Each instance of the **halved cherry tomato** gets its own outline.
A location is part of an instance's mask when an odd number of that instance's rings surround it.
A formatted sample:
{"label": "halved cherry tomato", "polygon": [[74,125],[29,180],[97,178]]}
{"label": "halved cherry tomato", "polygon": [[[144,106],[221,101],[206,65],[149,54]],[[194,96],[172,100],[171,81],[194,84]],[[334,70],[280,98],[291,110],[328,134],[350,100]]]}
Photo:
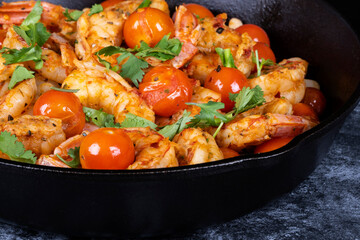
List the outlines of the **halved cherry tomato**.
{"label": "halved cherry tomato", "polygon": [[125,23],[123,32],[125,41],[128,47],[133,48],[136,46],[140,46],[140,42],[143,41],[147,43],[150,47],[154,47],[164,36],[170,33],[170,38],[174,37],[175,29],[174,24],[170,17],[165,13],[158,9],[148,7],[146,8],[141,8],[136,11],[129,16]]}
{"label": "halved cherry tomato", "polygon": [[294,137],[291,137],[287,138],[273,138],[255,147],[254,153],[261,153],[273,151],[282,147],[289,143],[293,138]]}
{"label": "halved cherry tomato", "polygon": [[293,115],[300,116],[308,116],[314,119],[318,119],[317,113],[315,111],[310,105],[303,103],[298,103],[293,105]]}
{"label": "halved cherry tomato", "polygon": [[307,87],[305,93],[304,100],[303,98],[302,102],[311,106],[316,112],[318,116],[321,116],[323,113],[325,109],[326,105],[326,99],[324,95],[319,89],[310,87]]}
{"label": "halved cherry tomato", "polygon": [[224,159],[231,158],[241,155],[239,153],[229,148],[223,147],[224,148],[220,148],[220,149],[222,152],[224,156]]}
{"label": "halved cherry tomato", "polygon": [[214,17],[213,13],[207,8],[201,5],[193,3],[188,3],[190,4],[185,4],[185,7],[189,10],[196,16],[199,18],[212,17]]}
{"label": "halved cherry tomato", "polygon": [[249,87],[248,81],[245,75],[240,71],[234,68],[222,67],[220,65],[208,75],[204,83],[204,87],[212,90],[221,94],[221,100],[225,105],[224,109],[221,109],[225,112],[228,112],[232,110],[234,106],[235,102],[231,101],[229,98],[229,93],[237,93],[244,87]]}
{"label": "halved cherry tomato", "polygon": [[270,48],[270,41],[268,36],[264,29],[263,29],[259,26],[252,24],[245,24],[235,29],[238,33],[242,34],[246,32],[247,32],[252,39],[257,42],[261,42],[267,44]]}
{"label": "halved cherry tomato", "polygon": [[73,93],[69,92],[65,92],[54,90],[49,90],[40,96],[34,105],[33,110],[33,115],[38,115],[47,116],[53,118],[58,118],[62,120],[62,127],[65,133],[67,138],[68,138],[81,133],[84,127],[85,123],[85,115],[82,109],[82,105],[78,97]]}
{"label": "halved cherry tomato", "polygon": [[90,133],[85,137],[80,146],[80,160],[82,168],[89,169],[126,169],[129,165],[133,163],[135,158],[135,152],[133,143],[130,138],[122,129],[114,128],[100,128]]}
{"label": "halved cherry tomato", "polygon": [[142,82],[139,85],[139,89],[141,96],[153,109],[158,116],[169,117],[175,113],[186,108],[188,106],[184,103],[190,102],[191,100],[193,89],[192,82],[187,76],[184,72],[173,67],[158,66],[154,68],[147,73],[145,75]]}

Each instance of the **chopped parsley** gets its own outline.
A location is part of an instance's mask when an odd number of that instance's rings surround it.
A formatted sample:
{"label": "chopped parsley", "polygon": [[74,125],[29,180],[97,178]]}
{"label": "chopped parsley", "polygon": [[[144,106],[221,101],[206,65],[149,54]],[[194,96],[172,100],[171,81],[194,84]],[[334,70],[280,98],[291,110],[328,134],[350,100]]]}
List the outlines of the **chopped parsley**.
{"label": "chopped parsley", "polygon": [[25,80],[28,79],[34,78],[34,72],[30,71],[24,67],[22,66],[17,66],[14,71],[13,73],[10,81],[8,87],[9,90],[13,88],[16,84]]}

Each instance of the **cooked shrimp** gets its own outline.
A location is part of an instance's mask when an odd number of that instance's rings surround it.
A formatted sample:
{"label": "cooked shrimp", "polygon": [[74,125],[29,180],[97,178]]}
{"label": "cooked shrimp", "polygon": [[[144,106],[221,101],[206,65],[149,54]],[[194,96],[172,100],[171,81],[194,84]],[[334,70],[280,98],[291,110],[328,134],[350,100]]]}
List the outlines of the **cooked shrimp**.
{"label": "cooked shrimp", "polygon": [[224,23],[226,19],[226,14],[221,14],[214,18],[204,18],[200,23],[201,27],[200,36],[197,46],[200,52],[193,57],[186,69],[189,76],[198,80],[204,82],[206,78],[221,62],[219,57],[215,51],[216,48],[230,49],[233,56],[236,67],[248,77],[254,67],[251,54],[255,42],[250,37],[247,33],[240,35],[225,25]]}
{"label": "cooked shrimp", "polygon": [[[217,135],[216,137],[216,141],[220,147],[227,147],[236,151],[240,151],[245,148],[250,146],[257,145],[265,141],[275,137],[294,137],[310,129],[319,123],[299,116],[276,114],[268,113],[264,115],[253,115],[243,118],[239,117],[224,125]],[[209,133],[214,133],[217,129],[212,128]]]}
{"label": "cooked shrimp", "polygon": [[[155,114],[140,97],[136,89],[134,89],[127,85],[126,81],[122,79],[122,84],[107,74],[105,68],[100,71],[95,69],[91,69],[83,67],[85,68],[75,70],[67,77],[63,83],[63,88],[78,89],[80,90],[75,93],[79,98],[83,106],[84,106],[96,109],[102,109],[106,112],[114,115],[116,121],[121,123],[124,120],[127,113],[131,113],[154,122],[155,118]],[[120,77],[117,73],[114,74]],[[100,67],[95,65],[94,65],[94,67]]]}
{"label": "cooked shrimp", "polygon": [[[46,78],[50,80],[55,81],[59,83],[62,83],[66,77],[73,68],[68,66],[63,65],[62,56],[50,49],[42,49],[43,68],[36,70],[34,61],[29,61],[23,64],[41,74]],[[3,46],[11,49],[17,49],[19,50],[25,47],[28,47],[27,43],[12,29],[14,28],[9,28],[6,37],[4,41]]]}
{"label": "cooked shrimp", "polygon": [[254,108],[242,113],[237,118],[241,118],[253,115],[260,115],[268,113],[274,113],[278,114],[289,115],[293,114],[293,106],[290,101],[284,98],[276,98],[270,102],[264,104],[260,106]]}
{"label": "cooked shrimp", "polygon": [[70,167],[60,160],[59,160],[58,156],[60,156],[63,160],[68,161],[74,160],[69,156],[69,154],[68,153],[70,149],[75,149],[76,147],[80,147],[81,143],[86,136],[87,136],[89,132],[84,130],[81,134],[73,136],[74,137],[69,138],[65,141],[55,148],[53,154],[49,155],[41,155],[35,164],[40,165],[59,167],[63,167],[68,168]]}
{"label": "cooked shrimp", "polygon": [[180,165],[189,165],[209,162],[219,160],[224,158],[223,154],[214,139],[210,134],[199,128],[189,128],[184,130],[179,134],[174,137],[173,141],[178,144],[176,148],[176,152],[178,160]]}
{"label": "cooked shrimp", "polygon": [[124,128],[125,133],[128,135],[133,142],[135,147],[135,162],[128,167],[128,169],[144,169],[161,168],[174,167],[178,166],[178,163],[175,152],[175,144],[155,131],[148,128]]}
{"label": "cooked shrimp", "polygon": [[[129,15],[135,11],[143,1],[144,0],[121,0],[115,1],[113,0],[103,1],[102,6],[106,9],[113,9],[117,11],[119,11],[127,15]],[[169,8],[167,2],[164,0],[152,0],[150,6],[148,7],[156,8],[168,14],[170,14]]]}
{"label": "cooked shrimp", "polygon": [[20,142],[24,144],[25,149],[33,151],[38,157],[43,154],[47,155],[53,152],[56,146],[65,141],[66,138],[62,128],[62,123],[60,119],[54,119],[42,116],[35,116],[23,115],[10,121],[6,121],[0,122],[0,131],[7,131],[16,136]]}
{"label": "cooked shrimp", "polygon": [[18,65],[19,64],[15,64],[5,65],[5,59],[0,55],[0,82],[2,82],[10,79],[15,69]]}
{"label": "cooked shrimp", "polygon": [[194,15],[190,13],[184,5],[180,5],[176,11],[175,20],[174,27],[175,25],[175,37],[179,39],[183,43],[182,48],[180,54],[170,61],[175,68],[179,68],[186,64],[198,51],[198,49],[196,46],[201,35],[200,28],[201,27],[198,23],[198,21]]}
{"label": "cooked shrimp", "polygon": [[70,167],[61,161],[60,161],[56,155],[41,155],[36,162],[37,165],[39,165],[55,167],[70,168]]}
{"label": "cooked shrimp", "polygon": [[[66,9],[61,6],[42,1],[41,4],[43,8],[43,12],[40,20],[46,27],[52,31],[59,32],[68,39],[73,40],[75,39],[75,35],[76,25],[74,21],[67,21],[63,13]],[[3,2],[0,8],[0,25],[10,25],[14,24],[17,25],[21,24],[33,8],[36,2],[34,1],[20,1],[16,2],[7,3]]]}
{"label": "cooked shrimp", "polygon": [[277,65],[265,70],[264,74],[256,78],[250,79],[249,83],[252,88],[258,85],[261,87],[264,92],[264,96],[267,102],[272,100],[278,95],[287,99],[293,104],[298,103],[303,99],[305,92],[306,87],[304,79],[307,71],[308,63],[304,60],[300,58],[291,58],[282,61]]}
{"label": "cooked shrimp", "polygon": [[106,9],[99,13],[88,16],[90,9],[85,9],[84,12],[77,22],[77,30],[76,37],[77,43],[75,46],[76,52],[80,59],[85,59],[88,61],[91,59],[93,54],[103,48],[109,46],[120,46],[122,42],[122,33],[125,20],[125,15],[119,11],[117,11],[114,9]]}
{"label": "cooked shrimp", "polygon": [[36,87],[36,83],[34,78],[30,79],[24,81],[20,83],[12,89],[5,92],[3,96],[0,97],[0,120],[6,120],[11,119],[20,115],[26,110],[33,101],[35,97],[37,88]]}

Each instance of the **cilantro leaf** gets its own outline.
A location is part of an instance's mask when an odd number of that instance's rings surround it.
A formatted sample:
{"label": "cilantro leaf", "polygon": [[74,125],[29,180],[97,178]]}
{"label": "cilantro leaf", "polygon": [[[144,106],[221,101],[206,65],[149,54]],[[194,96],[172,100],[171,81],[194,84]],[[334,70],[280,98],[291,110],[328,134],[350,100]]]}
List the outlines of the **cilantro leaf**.
{"label": "cilantro leaf", "polygon": [[83,11],[76,10],[69,12],[69,8],[68,10],[66,7],[65,12],[63,12],[63,14],[66,18],[65,22],[66,21],[68,22],[71,21],[76,21],[80,18],[83,13]]}
{"label": "cilantro leaf", "polygon": [[197,115],[195,115],[190,124],[189,127],[200,127],[204,128],[210,126],[217,127],[222,121],[224,122],[228,122],[229,118],[225,115],[217,111],[224,108],[224,103],[220,102],[216,102],[210,101],[207,103],[185,103],[188,105],[194,105],[200,107],[201,109],[200,113]]}
{"label": "cilantro leaf", "polygon": [[189,122],[194,118],[189,115],[192,113],[185,110],[182,117],[175,123],[170,125],[165,126],[165,127],[158,131],[159,133],[165,137],[167,137],[171,140],[173,139],[175,135],[181,132],[186,128],[188,127],[187,124]]}
{"label": "cilantro leaf", "polygon": [[12,160],[20,162],[29,163],[35,164],[35,163],[37,159],[36,155],[30,150],[25,150],[24,146],[21,142],[17,141],[17,137],[15,135],[11,135],[11,133],[6,131],[4,131],[0,133],[0,151],[5,154]]}
{"label": "cilantro leaf", "polygon": [[180,40],[175,38],[173,39],[169,39],[170,35],[169,33],[168,35],[166,35],[152,48],[146,43],[142,41],[140,46],[139,48],[135,48],[134,51],[137,51],[136,56],[144,58],[147,57],[154,57],[162,61],[164,61],[172,59],[180,54],[182,46],[182,44]]}
{"label": "cilantro leaf", "polygon": [[72,168],[76,168],[80,166],[80,155],[79,153],[80,147],[77,147],[69,149],[68,154],[72,159],[73,160],[68,161],[63,159],[59,154],[56,154],[57,158],[61,161],[67,165]]}
{"label": "cilantro leaf", "polygon": [[228,49],[217,48],[215,49],[219,56],[221,60],[223,66],[226,67],[233,68],[237,69],[236,65],[235,65],[233,57],[231,53],[231,51],[232,50]]}
{"label": "cilantro leaf", "polygon": [[12,89],[17,83],[22,82],[22,81],[27,79],[34,78],[34,72],[32,71],[27,70],[25,67],[21,66],[17,66],[14,71],[12,75],[11,79],[8,86],[8,89]]}
{"label": "cilantro leaf", "polygon": [[[182,45],[181,41],[177,39],[169,39],[169,35],[165,35],[158,43],[155,47],[151,48],[149,45],[142,41],[140,47],[136,47],[133,49],[126,49],[121,47],[109,46],[102,49],[95,53],[98,58],[99,62],[104,65],[107,69],[111,69],[111,64],[105,60],[100,57],[102,55],[107,56],[111,56],[115,54],[121,54],[117,58],[117,63],[119,64],[126,60],[124,64],[121,67],[120,75],[125,78],[130,79],[134,84],[137,88],[145,73],[142,71],[150,66],[144,59],[146,57],[154,57],[162,61],[170,60],[179,55]],[[112,70],[116,70],[116,66],[114,66]]]}
{"label": "cilantro leaf", "polygon": [[103,8],[101,4],[96,4],[92,5],[92,6],[88,15],[89,16],[93,16],[91,15],[95,14],[99,13],[103,11]]}
{"label": "cilantro leaf", "polygon": [[83,107],[83,110],[85,114],[87,122],[88,121],[90,121],[99,127],[120,127],[120,125],[119,123],[115,123],[115,119],[114,115],[106,113],[107,112],[102,111],[102,109],[98,110],[86,107]]}
{"label": "cilantro leaf", "polygon": [[142,8],[149,7],[152,2],[151,0],[143,0],[143,1],[138,7],[136,10],[140,8]]}
{"label": "cilantro leaf", "polygon": [[265,100],[263,96],[263,92],[260,86],[257,85],[255,88],[251,89],[249,87],[245,87],[238,93],[234,94],[230,93],[229,97],[231,101],[235,101],[234,112],[235,115],[244,112],[257,106],[259,106],[265,103]]}
{"label": "cilantro leaf", "polygon": [[37,45],[33,47],[31,47],[23,48],[19,50],[15,49],[3,48],[0,52],[5,60],[5,65],[24,62],[29,61],[33,61],[36,63],[37,69],[41,69],[43,61],[41,57],[42,52],[41,48]]}
{"label": "cilantro leaf", "polygon": [[41,2],[42,1],[38,0],[35,4],[33,8],[26,18],[24,20],[21,25],[21,27],[25,27],[25,28],[30,25],[33,24],[37,23],[41,18],[41,15],[43,11],[43,7],[41,6]]}
{"label": "cilantro leaf", "polygon": [[119,63],[126,59],[128,60],[122,65],[120,74],[123,78],[127,78],[131,80],[137,88],[139,87],[139,83],[141,82],[145,73],[144,73],[143,69],[145,69],[149,67],[148,63],[142,59],[140,59],[135,56],[131,53],[124,53],[117,58],[117,62]]}
{"label": "cilantro leaf", "polygon": [[154,123],[144,118],[138,116],[131,113],[127,113],[126,116],[125,120],[120,124],[121,128],[141,127],[149,127],[153,129],[154,131],[157,127],[158,126]]}

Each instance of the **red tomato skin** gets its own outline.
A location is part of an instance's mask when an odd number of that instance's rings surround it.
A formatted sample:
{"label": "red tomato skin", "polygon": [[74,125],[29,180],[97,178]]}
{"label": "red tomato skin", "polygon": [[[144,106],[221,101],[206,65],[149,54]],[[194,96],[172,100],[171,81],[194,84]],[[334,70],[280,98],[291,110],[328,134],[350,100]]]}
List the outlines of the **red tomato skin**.
{"label": "red tomato skin", "polygon": [[170,17],[165,13],[158,9],[148,7],[139,9],[130,15],[126,21],[125,21],[123,33],[125,41],[128,47],[133,48],[136,46],[140,46],[141,41],[146,42],[150,47],[154,47],[165,35],[170,34],[170,38],[174,37],[175,29],[174,24]]}
{"label": "red tomato skin", "polygon": [[74,93],[68,92],[63,92],[55,90],[49,90],[40,96],[34,105],[33,111],[33,115],[46,116],[53,118],[58,118],[62,120],[62,127],[65,133],[67,138],[68,138],[81,133],[85,125],[85,115],[82,109],[82,105],[78,97]]}
{"label": "red tomato skin", "polygon": [[165,117],[169,117],[177,112],[186,108],[187,107],[186,103],[191,101],[192,94],[193,90],[192,81],[188,78],[184,72],[173,67],[160,66],[154,68],[147,73],[145,75],[142,82],[139,85],[139,91],[142,97],[153,109],[156,115]]}
{"label": "red tomato skin", "polygon": [[305,95],[303,100],[301,102],[309,105],[314,109],[318,116],[320,116],[324,113],[326,106],[326,99],[323,93],[318,89],[310,87],[307,87],[305,91]]}
{"label": "red tomato skin", "polygon": [[270,48],[270,41],[268,36],[264,29],[259,26],[252,24],[245,24],[241,26],[234,30],[241,34],[247,32],[252,39],[256,42],[261,42],[267,44]]}
{"label": "red tomato skin", "polygon": [[256,147],[254,151],[255,154],[259,153],[263,153],[273,151],[282,147],[289,143],[294,137],[289,137],[285,138],[273,138],[257,146]]}
{"label": "red tomato skin", "polygon": [[308,116],[314,119],[314,120],[318,120],[318,116],[316,112],[310,105],[303,103],[298,103],[293,105],[293,115],[300,116]]}
{"label": "red tomato skin", "polygon": [[204,88],[208,88],[221,94],[221,101],[226,105],[222,111],[227,112],[231,111],[236,103],[229,99],[229,93],[237,93],[244,87],[249,87],[248,81],[245,75],[240,71],[234,68],[224,67],[219,67],[211,72],[206,79],[204,83]]}
{"label": "red tomato skin", "polygon": [[90,133],[85,137],[80,146],[80,160],[82,168],[87,169],[99,169],[108,170],[127,169],[129,165],[133,163],[135,158],[135,151],[134,146],[130,138],[122,129],[114,128],[100,128]]}
{"label": "red tomato skin", "polygon": [[224,156],[224,159],[231,158],[238,156],[239,156],[241,155],[237,152],[229,148],[223,147],[219,149],[222,151],[222,152]]}
{"label": "red tomato skin", "polygon": [[276,58],[274,53],[270,47],[264,43],[259,42],[254,45],[253,49],[254,53],[257,49],[258,53],[258,58],[261,60],[263,57],[266,60],[270,59],[272,61],[275,63],[276,63]]}
{"label": "red tomato skin", "polygon": [[189,10],[195,15],[201,19],[201,18],[210,17],[214,17],[213,13],[207,8],[201,5],[193,3],[188,3],[190,4],[185,4],[185,7]]}

